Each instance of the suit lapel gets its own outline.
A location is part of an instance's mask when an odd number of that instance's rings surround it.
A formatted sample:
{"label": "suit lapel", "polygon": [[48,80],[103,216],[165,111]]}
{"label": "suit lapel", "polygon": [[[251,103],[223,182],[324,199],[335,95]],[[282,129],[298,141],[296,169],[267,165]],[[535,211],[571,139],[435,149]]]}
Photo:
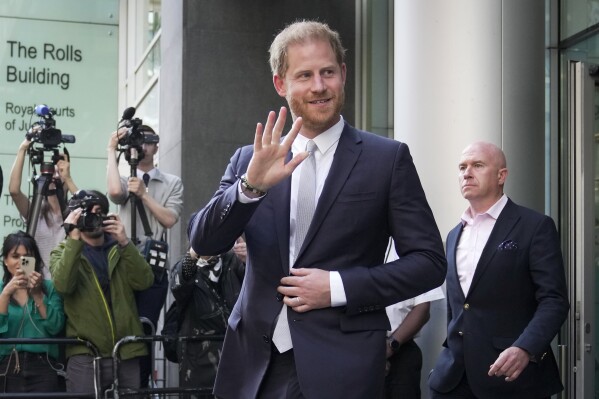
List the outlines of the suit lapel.
{"label": "suit lapel", "polygon": [[315,236],[348,178],[361,153],[361,138],[357,130],[351,127],[346,123],[338,144],[330,170],[327,177],[314,214],[313,219],[306,235],[302,248],[297,257],[296,262],[301,258],[306,249],[310,244]]}
{"label": "suit lapel", "polygon": [[456,255],[457,251],[457,247],[460,238],[463,231],[463,226],[461,222],[448,234],[448,236],[446,245],[447,249],[447,259],[448,263],[447,278],[447,284],[454,286],[453,292],[458,292],[462,301],[465,297],[465,296],[461,287],[457,271]]}
{"label": "suit lapel", "polygon": [[519,220],[519,216],[516,211],[516,206],[509,198],[506,205],[499,216],[484,248],[476,268],[470,288],[469,293],[473,291],[490,264],[497,251],[498,246],[503,242]]}
{"label": "suit lapel", "polygon": [[[273,209],[274,219],[280,252],[281,263],[285,276],[289,273],[289,255],[290,215],[291,177],[285,179],[275,186],[270,189],[268,195],[270,196]],[[285,163],[289,162],[292,157],[291,151],[286,158]]]}

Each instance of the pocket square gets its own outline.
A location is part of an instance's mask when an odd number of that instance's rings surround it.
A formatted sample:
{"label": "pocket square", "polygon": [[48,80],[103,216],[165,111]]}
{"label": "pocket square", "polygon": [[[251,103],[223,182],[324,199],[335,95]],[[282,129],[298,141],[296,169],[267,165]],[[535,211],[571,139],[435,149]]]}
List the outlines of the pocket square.
{"label": "pocket square", "polygon": [[518,249],[518,243],[512,240],[507,240],[498,245],[498,249],[499,251],[503,251],[514,250]]}

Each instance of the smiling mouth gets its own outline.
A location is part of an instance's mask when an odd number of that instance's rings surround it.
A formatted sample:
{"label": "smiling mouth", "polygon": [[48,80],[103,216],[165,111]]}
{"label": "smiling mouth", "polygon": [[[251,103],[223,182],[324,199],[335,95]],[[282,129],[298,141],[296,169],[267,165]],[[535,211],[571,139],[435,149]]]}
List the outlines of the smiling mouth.
{"label": "smiling mouth", "polygon": [[332,99],[319,99],[321,100],[316,100],[308,102],[311,104],[323,104],[328,102]]}

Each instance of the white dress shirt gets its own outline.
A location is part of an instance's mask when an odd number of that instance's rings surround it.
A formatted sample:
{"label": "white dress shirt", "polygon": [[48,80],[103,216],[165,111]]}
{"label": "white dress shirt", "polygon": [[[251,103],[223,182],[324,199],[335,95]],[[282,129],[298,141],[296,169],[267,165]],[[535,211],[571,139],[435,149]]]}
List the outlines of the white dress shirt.
{"label": "white dress shirt", "polygon": [[[313,139],[318,148],[314,153],[316,168],[316,196],[314,200],[317,204],[323,189],[325,181],[329,173],[344,125],[344,119],[340,116],[340,120],[330,128]],[[289,263],[293,268],[297,249],[295,247],[295,239],[297,204],[298,191],[299,187],[299,180],[303,163],[292,172],[291,187],[290,214]],[[346,304],[346,297],[342,281],[338,272],[332,271],[330,275],[331,306],[341,306]],[[304,136],[300,133],[293,142],[291,151],[293,155],[303,152],[309,139]],[[259,200],[259,198],[253,199],[246,196],[243,192],[240,183],[238,186],[238,199],[243,203],[247,203]]]}
{"label": "white dress shirt", "polygon": [[462,214],[461,219],[463,226],[463,230],[458,243],[456,253],[456,264],[457,272],[460,284],[465,296],[468,293],[479,259],[497,220],[501,212],[507,203],[507,197],[504,194],[500,199],[483,214],[472,215],[470,207]]}

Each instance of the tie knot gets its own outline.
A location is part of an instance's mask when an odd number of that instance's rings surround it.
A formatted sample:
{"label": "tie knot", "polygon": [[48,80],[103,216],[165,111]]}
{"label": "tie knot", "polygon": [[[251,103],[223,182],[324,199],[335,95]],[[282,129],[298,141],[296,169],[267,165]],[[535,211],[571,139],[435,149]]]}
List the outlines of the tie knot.
{"label": "tie knot", "polygon": [[313,140],[309,140],[306,145],[306,151],[312,153],[319,148],[317,146],[316,144]]}
{"label": "tie knot", "polygon": [[150,182],[150,177],[148,173],[144,173],[143,176],[143,180],[145,185],[148,186],[149,180]]}

